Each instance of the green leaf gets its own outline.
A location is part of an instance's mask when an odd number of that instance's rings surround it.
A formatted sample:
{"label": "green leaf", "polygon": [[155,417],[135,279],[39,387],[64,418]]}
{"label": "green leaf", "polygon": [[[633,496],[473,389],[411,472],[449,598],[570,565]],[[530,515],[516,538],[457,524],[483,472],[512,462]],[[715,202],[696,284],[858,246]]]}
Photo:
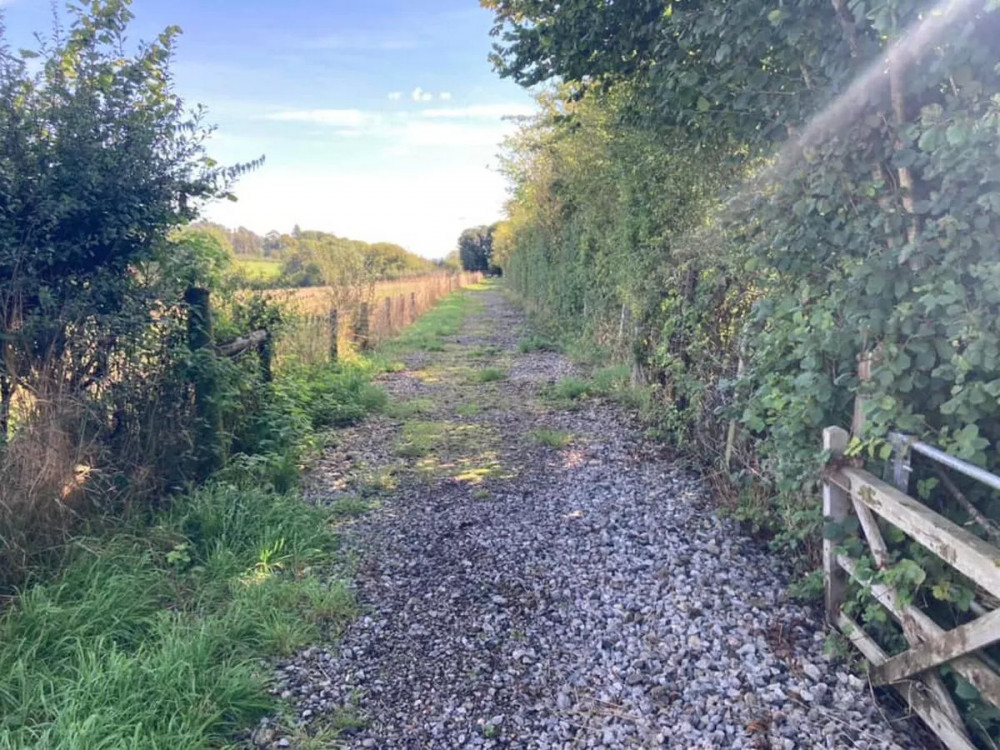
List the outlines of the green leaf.
{"label": "green leaf", "polygon": [[967,701],[979,700],[981,695],[979,690],[970,682],[960,675],[955,674],[956,686],[955,693],[958,698]]}

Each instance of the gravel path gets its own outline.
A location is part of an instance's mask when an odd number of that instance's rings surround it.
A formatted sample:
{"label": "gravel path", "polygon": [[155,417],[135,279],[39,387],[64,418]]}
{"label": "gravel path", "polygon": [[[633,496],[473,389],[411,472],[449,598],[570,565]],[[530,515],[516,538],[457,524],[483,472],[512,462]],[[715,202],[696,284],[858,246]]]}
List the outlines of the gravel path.
{"label": "gravel path", "polygon": [[[615,405],[590,401],[575,411],[557,410],[539,397],[542,387],[574,370],[562,355],[516,352],[523,320],[498,291],[477,293],[483,308],[470,315],[442,352],[415,352],[407,370],[388,377],[384,384],[396,400],[423,399],[422,430],[433,435],[433,451],[407,456],[408,428],[399,420],[379,417],[345,434],[315,471],[311,493],[317,502],[335,501],[343,492],[381,493],[380,507],[353,522],[345,534],[359,556],[356,590],[365,611],[336,647],[310,649],[278,665],[278,686],[305,725],[348,706],[365,721],[340,739],[350,748],[906,748],[923,746],[913,725],[888,719],[864,682],[824,657],[824,633],[815,611],[787,599],[785,566],[713,512],[695,478],[678,471]],[[539,428],[569,432],[570,443],[559,449],[536,439]],[[477,384],[468,373],[494,366],[509,373],[504,380]]]}

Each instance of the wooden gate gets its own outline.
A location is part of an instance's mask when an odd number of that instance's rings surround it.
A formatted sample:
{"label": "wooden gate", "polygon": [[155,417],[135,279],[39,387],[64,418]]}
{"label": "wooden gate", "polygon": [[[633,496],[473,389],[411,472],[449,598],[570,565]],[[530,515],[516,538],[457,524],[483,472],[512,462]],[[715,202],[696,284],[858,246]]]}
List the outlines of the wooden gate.
{"label": "wooden gate", "polygon": [[[971,610],[976,618],[947,632],[919,608],[904,601],[893,587],[860,579],[858,561],[838,552],[838,543],[825,539],[823,548],[826,610],[829,623],[840,630],[872,664],[871,679],[875,685],[892,685],[948,747],[974,750],[961,717],[936,668],[946,663],[979,690],[982,698],[1000,709],[1000,672],[982,649],[1000,640],[1000,609],[974,601]],[[986,602],[1000,600],[1000,550],[920,503],[900,489],[863,470],[838,461],[847,449],[849,434],[840,427],[828,427],[823,432],[823,448],[831,453],[833,467],[823,475],[823,509],[826,520],[841,524],[852,514],[856,517],[874,563],[880,569],[887,565],[888,550],[876,518],[890,523],[934,553],[976,585]],[[849,577],[864,586],[898,621],[910,648],[891,657],[850,617],[841,610]],[[921,443],[910,441],[899,446],[904,450],[924,446],[922,453],[976,479],[1000,487],[1000,478]]]}

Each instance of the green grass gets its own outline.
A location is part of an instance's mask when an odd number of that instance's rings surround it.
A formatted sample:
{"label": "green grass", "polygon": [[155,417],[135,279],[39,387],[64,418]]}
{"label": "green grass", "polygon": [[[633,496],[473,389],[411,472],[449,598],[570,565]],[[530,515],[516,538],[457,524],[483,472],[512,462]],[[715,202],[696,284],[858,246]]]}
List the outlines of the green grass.
{"label": "green grass", "polygon": [[0,749],[117,750],[232,747],[238,732],[281,707],[267,689],[271,670],[261,659],[291,654],[306,645],[334,638],[357,610],[347,584],[316,575],[339,558],[335,521],[364,511],[369,505],[346,499],[330,511],[311,506],[289,491],[297,484],[302,460],[321,441],[323,428],[353,423],[386,406],[387,396],[370,382],[376,366],[364,360],[334,366],[281,368],[273,385],[259,388],[227,413],[227,429],[233,437],[228,464],[206,487],[164,502],[159,512],[137,511],[128,519],[108,520],[69,545],[57,570],[36,571],[34,581],[0,612]]}
{"label": "green grass", "polygon": [[235,261],[237,268],[243,272],[247,278],[257,280],[272,281],[277,280],[280,276],[282,267],[282,263],[276,260],[249,258],[237,258]]}
{"label": "green grass", "polygon": [[571,433],[561,430],[546,428],[540,428],[532,431],[531,435],[535,441],[554,448],[562,448],[571,443],[573,438]]}
{"label": "green grass", "polygon": [[591,394],[591,384],[588,380],[575,376],[567,376],[554,384],[546,390],[546,396],[553,400],[573,402]]}
{"label": "green grass", "polygon": [[460,291],[443,298],[439,303],[402,332],[400,336],[384,344],[379,350],[382,355],[390,358],[406,351],[446,351],[446,338],[457,335],[466,316],[483,304],[473,296],[464,291]]}
{"label": "green grass", "polygon": [[435,405],[433,400],[425,398],[417,398],[399,402],[391,402],[385,408],[385,414],[393,419],[404,420],[410,419],[416,416],[431,413],[434,409]]}
{"label": "green grass", "polygon": [[403,427],[402,434],[396,448],[396,454],[401,457],[408,458],[421,458],[430,454],[445,440],[447,431],[451,428],[450,423],[444,422],[420,421],[407,421]]}
{"label": "green grass", "polygon": [[173,508],[151,519],[151,528],[135,522],[103,538],[80,539],[58,579],[29,587],[0,620],[0,748],[116,749],[212,747],[226,745],[237,731],[276,707],[267,692],[267,670],[260,657],[287,654],[320,638],[333,637],[356,609],[348,588],[340,582],[326,583],[307,572],[335,555],[338,546],[327,512],[272,491],[215,484],[175,501]]}
{"label": "green grass", "polygon": [[456,407],[456,412],[459,416],[468,417],[476,416],[482,412],[483,408],[480,404],[472,402],[460,404]]}
{"label": "green grass", "polygon": [[627,405],[633,396],[629,383],[630,371],[626,365],[614,365],[595,370],[591,378],[584,378],[577,376],[567,376],[543,391],[543,397],[557,405],[571,408],[584,398],[600,396],[612,397],[623,402]]}
{"label": "green grass", "polygon": [[487,368],[479,370],[472,374],[470,381],[476,383],[488,383],[503,380],[507,378],[507,371],[497,368]]}
{"label": "green grass", "polygon": [[628,387],[631,375],[630,368],[626,365],[613,365],[600,368],[594,372],[591,379],[591,389],[594,394],[603,395],[611,395]]}

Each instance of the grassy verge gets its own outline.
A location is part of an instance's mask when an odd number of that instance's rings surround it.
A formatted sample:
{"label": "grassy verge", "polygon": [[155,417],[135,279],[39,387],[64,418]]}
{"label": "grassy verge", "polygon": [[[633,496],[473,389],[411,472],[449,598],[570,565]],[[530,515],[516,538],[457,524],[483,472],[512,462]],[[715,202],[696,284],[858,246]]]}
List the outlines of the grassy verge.
{"label": "grassy verge", "polygon": [[149,519],[135,519],[101,538],[79,538],[66,568],[53,581],[28,588],[0,622],[0,748],[196,748],[225,746],[238,730],[274,708],[260,657],[285,654],[336,631],[353,612],[353,601],[343,582],[322,580],[312,572],[333,557],[338,545],[326,511],[303,505],[296,496],[217,482],[177,501],[172,509]]}
{"label": "grassy verge", "polygon": [[[382,345],[377,356],[391,360],[407,352],[420,351],[440,352],[446,350],[450,338],[455,336],[461,328],[462,322],[469,313],[479,308],[481,302],[464,290],[444,298],[436,306],[403,331],[400,336]],[[472,290],[486,287],[485,283],[466,288]]]}

